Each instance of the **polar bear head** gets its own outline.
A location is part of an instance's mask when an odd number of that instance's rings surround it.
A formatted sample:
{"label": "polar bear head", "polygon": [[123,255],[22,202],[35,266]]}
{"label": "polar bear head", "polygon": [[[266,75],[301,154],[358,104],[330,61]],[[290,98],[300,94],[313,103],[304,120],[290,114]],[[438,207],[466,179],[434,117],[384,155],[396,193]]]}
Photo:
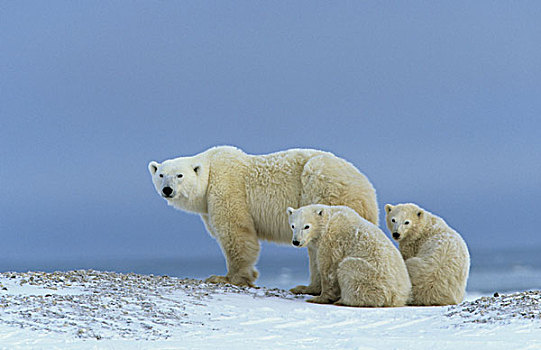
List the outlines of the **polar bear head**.
{"label": "polar bear head", "polygon": [[316,240],[321,236],[322,232],[326,227],[326,223],[328,220],[329,208],[325,205],[310,205],[295,209],[288,207],[287,212],[289,220],[289,224],[293,232],[292,241],[292,245],[299,247],[306,247],[311,241]]}
{"label": "polar bear head", "polygon": [[209,178],[209,162],[199,155],[191,157],[183,157],[167,160],[160,164],[156,161],[152,161],[148,164],[148,168],[151,175],[156,190],[170,205],[182,210],[198,213],[207,213],[206,196]]}
{"label": "polar bear head", "polygon": [[423,209],[412,203],[408,203],[406,204],[399,204],[394,206],[390,204],[385,204],[386,222],[387,226],[394,240],[400,241],[408,237],[413,238],[419,230],[416,229],[424,224],[423,222],[425,214]]}

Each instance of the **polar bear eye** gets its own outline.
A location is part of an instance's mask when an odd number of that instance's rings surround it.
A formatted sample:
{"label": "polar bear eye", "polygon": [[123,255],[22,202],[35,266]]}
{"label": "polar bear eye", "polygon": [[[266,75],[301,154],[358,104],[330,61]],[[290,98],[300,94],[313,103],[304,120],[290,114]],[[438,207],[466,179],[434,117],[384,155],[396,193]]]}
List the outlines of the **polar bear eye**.
{"label": "polar bear eye", "polygon": [[163,174],[159,174],[159,177],[162,178],[163,178],[164,175]]}
{"label": "polar bear eye", "polygon": [[405,225],[409,225],[410,223],[410,221],[405,221],[404,223]]}
{"label": "polar bear eye", "polygon": [[291,228],[294,229],[295,227],[295,225],[291,225]]}
{"label": "polar bear eye", "polygon": [[305,226],[304,227],[305,230],[310,228],[310,225],[307,225]]}
{"label": "polar bear eye", "polygon": [[396,222],[396,221],[393,217],[391,221],[394,223]]}
{"label": "polar bear eye", "polygon": [[178,173],[177,178],[182,178],[183,176],[183,174],[179,174]]}

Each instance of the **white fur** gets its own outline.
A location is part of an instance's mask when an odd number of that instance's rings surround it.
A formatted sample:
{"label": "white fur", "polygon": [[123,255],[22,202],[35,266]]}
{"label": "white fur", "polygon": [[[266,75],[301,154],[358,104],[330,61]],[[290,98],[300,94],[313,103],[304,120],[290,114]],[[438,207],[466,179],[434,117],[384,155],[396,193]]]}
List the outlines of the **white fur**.
{"label": "white fur", "polygon": [[[351,208],[343,206],[307,205],[297,210],[288,207],[289,221],[295,242],[301,242],[298,246],[316,250],[317,262],[321,283],[321,294],[307,301],[318,303],[334,303],[351,306],[379,307],[388,306],[404,306],[410,296],[411,286],[406,267],[398,250],[378,227],[362,218]],[[299,286],[291,290],[299,293]]]}
{"label": "white fur", "polygon": [[369,180],[351,164],[327,152],[308,149],[295,149],[264,155],[249,155],[237,148],[229,146],[221,146],[212,148],[197,155],[166,160],[162,163],[150,162],[149,168],[157,193],[162,194],[165,187],[172,188],[171,197],[166,199],[170,206],[200,215],[207,229],[219,242],[227,262],[228,272],[226,276],[210,276],[208,282],[227,282],[240,285],[252,285],[258,274],[254,266],[259,254],[259,239],[289,244],[291,237],[284,208],[315,203],[334,205],[347,205],[353,208],[362,216],[373,223],[378,224],[378,209],[375,191]]}
{"label": "white fur", "polygon": [[386,217],[386,222],[393,238],[399,242],[400,250],[406,263],[412,284],[413,296],[411,305],[444,305],[457,304],[463,302],[470,264],[470,257],[466,244],[460,235],[446,224],[444,220],[412,203],[395,205],[385,205]]}

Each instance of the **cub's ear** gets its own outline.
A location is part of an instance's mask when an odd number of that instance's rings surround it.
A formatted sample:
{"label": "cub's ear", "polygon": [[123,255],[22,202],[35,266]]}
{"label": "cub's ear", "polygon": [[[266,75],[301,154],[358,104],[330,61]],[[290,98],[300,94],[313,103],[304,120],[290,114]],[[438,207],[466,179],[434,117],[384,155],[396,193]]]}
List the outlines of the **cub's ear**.
{"label": "cub's ear", "polygon": [[390,204],[386,204],[385,206],[385,210],[388,214],[394,207]]}
{"label": "cub's ear", "polygon": [[151,161],[148,165],[149,172],[153,175],[155,174],[160,164],[155,161]]}
{"label": "cub's ear", "polygon": [[423,216],[423,211],[421,210],[417,212],[417,217],[420,218]]}
{"label": "cub's ear", "polygon": [[324,209],[319,209],[317,212],[318,215],[321,216],[322,216],[322,215],[324,211]]}
{"label": "cub's ear", "polygon": [[196,174],[199,174],[201,169],[201,165],[199,164],[195,165],[194,164],[193,169]]}
{"label": "cub's ear", "polygon": [[294,209],[290,207],[288,207],[287,210],[286,209],[288,215],[292,215],[295,210],[296,209]]}

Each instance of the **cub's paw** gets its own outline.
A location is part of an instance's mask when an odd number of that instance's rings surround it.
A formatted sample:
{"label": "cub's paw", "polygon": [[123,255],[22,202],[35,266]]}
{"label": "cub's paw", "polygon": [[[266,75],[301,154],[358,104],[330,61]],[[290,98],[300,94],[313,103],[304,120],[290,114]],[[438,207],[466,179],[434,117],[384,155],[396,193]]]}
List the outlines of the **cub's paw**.
{"label": "cub's paw", "polygon": [[303,294],[314,295],[318,295],[322,292],[317,288],[309,286],[299,285],[289,290],[294,294]]}
{"label": "cub's paw", "polygon": [[348,305],[344,303],[342,299],[340,297],[340,299],[334,302],[333,304],[339,306],[348,306]]}

